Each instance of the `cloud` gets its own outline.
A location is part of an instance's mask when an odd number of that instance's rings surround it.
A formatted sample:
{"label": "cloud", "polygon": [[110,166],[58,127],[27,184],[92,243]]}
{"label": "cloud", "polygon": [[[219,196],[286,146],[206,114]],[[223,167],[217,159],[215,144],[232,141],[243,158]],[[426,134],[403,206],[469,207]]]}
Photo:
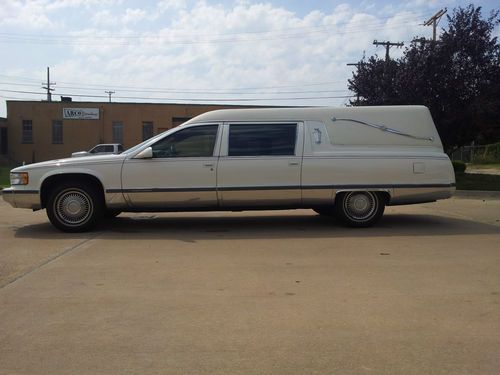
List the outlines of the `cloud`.
{"label": "cloud", "polygon": [[[73,48],[64,49],[69,54],[58,56],[58,63],[51,66],[51,74],[57,82],[74,82],[73,87],[105,84],[107,89],[116,91],[114,97],[133,96],[157,98],[161,96],[177,102],[180,98],[204,98],[208,101],[223,97],[242,98],[328,96],[348,96],[347,81],[353,69],[345,65],[360,60],[365,50],[368,56],[377,52],[382,57],[385,51],[372,45],[373,40],[409,41],[415,35],[422,35],[421,15],[401,7],[388,15],[375,13],[370,3],[363,10],[344,3],[327,13],[318,9],[301,16],[283,6],[239,0],[230,6],[199,1],[189,9],[183,0],[161,1],[153,7],[121,8],[90,6],[91,21],[80,30],[64,30],[65,36],[72,36]],[[253,104],[341,105],[345,98],[317,100],[253,102]],[[168,88],[192,93],[173,93],[127,92],[123,86]],[[58,0],[58,7],[92,4],[92,0]],[[240,94],[196,94],[192,89],[234,91]],[[82,93],[83,89],[62,89],[58,83],[55,94]],[[248,87],[260,87],[254,95],[241,94]],[[401,50],[391,49],[391,56],[398,56]],[[273,93],[277,91],[291,91],[287,95]],[[282,90],[281,86],[296,86],[292,89]],[[313,93],[301,93],[301,91],[317,91]]]}

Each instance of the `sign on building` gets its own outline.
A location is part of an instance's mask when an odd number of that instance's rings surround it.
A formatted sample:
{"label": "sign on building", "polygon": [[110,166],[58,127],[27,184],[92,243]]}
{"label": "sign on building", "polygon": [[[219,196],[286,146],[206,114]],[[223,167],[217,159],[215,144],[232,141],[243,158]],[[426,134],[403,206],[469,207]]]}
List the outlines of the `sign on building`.
{"label": "sign on building", "polygon": [[63,108],[63,119],[88,120],[99,120],[99,108]]}

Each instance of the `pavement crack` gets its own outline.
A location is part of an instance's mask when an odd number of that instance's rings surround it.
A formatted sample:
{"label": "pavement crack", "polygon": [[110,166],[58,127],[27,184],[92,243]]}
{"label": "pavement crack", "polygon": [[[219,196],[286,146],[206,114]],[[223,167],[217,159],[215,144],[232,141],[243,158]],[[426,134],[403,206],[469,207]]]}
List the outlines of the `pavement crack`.
{"label": "pavement crack", "polygon": [[76,244],[63,250],[63,251],[48,258],[36,266],[32,267],[11,279],[12,280],[7,280],[4,284],[0,284],[0,290],[14,283],[19,280],[40,269],[56,260],[65,255],[79,248],[88,242],[98,237],[103,232],[99,232],[92,236],[83,240]]}

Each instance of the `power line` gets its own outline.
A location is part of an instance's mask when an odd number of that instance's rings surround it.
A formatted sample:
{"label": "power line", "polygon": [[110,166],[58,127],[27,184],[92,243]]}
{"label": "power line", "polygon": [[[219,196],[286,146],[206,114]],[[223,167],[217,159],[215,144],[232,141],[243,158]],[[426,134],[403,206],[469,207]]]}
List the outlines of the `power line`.
{"label": "power line", "polygon": [[[162,100],[173,101],[175,100],[201,102],[199,101],[210,102],[236,102],[259,101],[272,101],[295,100],[332,99],[346,98],[355,97],[352,95],[342,95],[340,96],[327,96],[305,97],[268,98],[170,98],[148,97],[126,96],[118,96],[114,98],[121,99],[150,100]],[[107,98],[107,95],[90,95],[86,94],[64,93],[58,93],[62,96],[94,98]],[[46,95],[38,92],[16,90],[0,89],[0,92],[19,93],[27,94]]]}
{"label": "power line", "polygon": [[[283,91],[241,91],[218,91],[214,90],[200,91],[192,91],[168,89],[142,89],[122,89],[119,91],[126,92],[153,93],[184,94],[194,94],[198,95],[207,94],[242,95],[251,95],[274,94],[278,95],[285,94],[300,94],[321,93],[344,92],[348,90],[344,89],[318,90]],[[81,86],[76,87],[72,86],[59,85],[58,87],[62,89],[72,89],[88,91],[102,91],[102,88],[96,88]],[[15,86],[36,87],[39,85],[33,84],[12,83],[6,82],[0,82],[0,85],[11,86]],[[107,90],[104,92],[110,94]],[[115,94],[114,90],[111,94]]]}
{"label": "power line", "polygon": [[[212,93],[222,93],[219,91],[240,90],[266,90],[288,88],[317,86],[330,85],[338,83],[345,83],[345,80],[337,80],[335,81],[329,81],[302,83],[272,86],[237,87],[231,88],[227,87],[218,89],[194,88],[188,89],[183,89],[188,92],[199,91],[208,91]],[[111,83],[107,83],[105,84],[85,84],[83,87],[96,87],[100,90],[107,88],[111,86],[122,91],[127,89],[146,90],[162,90],[166,91],[173,90],[177,90],[174,88],[168,88],[129,86],[122,86]],[[4,75],[0,74],[0,77],[4,77],[10,79],[38,82],[38,79],[24,77]],[[63,81],[59,81],[60,84],[77,85],[81,88],[80,83],[76,82]],[[26,84],[4,82],[4,84],[20,85],[28,85]]]}
{"label": "power line", "polygon": [[198,38],[190,40],[185,37],[176,38],[173,36],[158,35],[154,36],[149,35],[125,37],[105,36],[107,35],[85,36],[73,35],[69,36],[53,35],[37,35],[0,33],[4,38],[0,40],[0,43],[45,44],[68,45],[91,45],[98,43],[101,45],[128,46],[136,44],[192,45],[246,43],[280,40],[303,38],[312,36],[315,34],[326,34],[343,35],[369,31],[393,29],[408,25],[408,21],[387,26],[381,26],[377,24],[377,27],[370,28],[365,25],[348,28],[344,28],[343,31],[330,30],[326,28],[318,29],[307,32],[278,34],[280,33],[267,32],[271,35],[257,38],[225,38],[228,34],[218,34],[223,37],[210,38],[205,35],[200,35],[203,39]]}
{"label": "power line", "polygon": [[[329,31],[328,28],[342,26],[337,23],[331,23],[318,26],[307,26],[291,27],[268,30],[255,30],[235,32],[213,33],[193,33],[177,35],[180,38],[218,37],[231,36],[240,36],[260,34],[278,34],[283,32],[296,31],[304,32],[305,31],[313,31],[313,32],[326,30]],[[151,35],[138,35],[124,34],[102,35],[91,36],[74,33],[69,35],[53,34],[47,34],[43,35],[37,34],[18,33],[0,32],[0,36],[18,38],[42,38],[63,39],[74,39],[75,37],[97,39],[140,39],[141,41],[145,39],[155,39],[159,36]],[[365,23],[361,26],[354,25],[349,28],[358,29],[359,26],[365,29],[368,26],[379,26],[380,21],[396,17],[394,15],[377,18],[374,22]],[[405,15],[401,20],[410,19],[410,20],[422,18],[426,12],[416,12]],[[175,33],[184,32],[186,29],[166,29],[170,32]]]}

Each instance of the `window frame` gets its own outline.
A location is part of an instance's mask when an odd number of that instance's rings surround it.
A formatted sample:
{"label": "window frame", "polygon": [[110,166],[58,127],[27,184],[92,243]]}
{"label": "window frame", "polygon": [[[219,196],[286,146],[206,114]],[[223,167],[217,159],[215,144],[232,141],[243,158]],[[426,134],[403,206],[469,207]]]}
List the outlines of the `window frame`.
{"label": "window frame", "polygon": [[[123,144],[124,134],[124,126],[123,121],[118,120],[116,121],[112,121],[112,137],[113,143],[116,143]],[[121,139],[119,140],[118,141],[115,137],[115,128],[116,128],[120,129],[120,133]],[[118,126],[119,124],[119,128]]]}
{"label": "window frame", "polygon": [[[152,121],[142,121],[142,137],[143,141],[145,141],[154,137],[154,122]],[[145,135],[145,130],[146,126],[151,126],[151,129],[150,136],[146,138]]]}
{"label": "window frame", "polygon": [[[63,144],[64,142],[63,119],[53,119],[52,122],[52,144]],[[60,140],[56,140],[55,135],[55,124],[60,125]]]}
{"label": "window frame", "polygon": [[[24,144],[33,144],[34,142],[33,120],[29,119],[22,119],[21,126],[21,143]],[[27,130],[25,130],[25,122],[29,122],[30,124],[30,129],[29,134],[30,136],[28,140],[25,136],[27,134]]]}

